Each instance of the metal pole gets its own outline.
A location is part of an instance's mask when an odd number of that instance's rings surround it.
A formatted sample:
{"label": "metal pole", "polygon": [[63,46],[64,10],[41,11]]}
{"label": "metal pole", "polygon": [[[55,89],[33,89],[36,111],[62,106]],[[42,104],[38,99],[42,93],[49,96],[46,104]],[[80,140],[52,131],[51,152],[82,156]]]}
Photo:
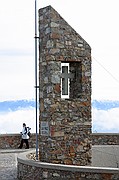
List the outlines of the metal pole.
{"label": "metal pole", "polygon": [[38,104],[37,99],[37,87],[38,89],[37,82],[37,0],[35,0],[35,96],[36,100],[35,98],[36,108],[36,160],[38,160],[38,134],[37,130],[38,132],[37,121],[38,123],[37,118],[38,118],[37,115],[37,102]]}

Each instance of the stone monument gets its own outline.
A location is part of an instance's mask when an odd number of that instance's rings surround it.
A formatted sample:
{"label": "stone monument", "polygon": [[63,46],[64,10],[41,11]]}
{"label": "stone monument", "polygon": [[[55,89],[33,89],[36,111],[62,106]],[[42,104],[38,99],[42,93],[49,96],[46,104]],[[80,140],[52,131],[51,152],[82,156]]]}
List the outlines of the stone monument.
{"label": "stone monument", "polygon": [[90,138],[91,130],[91,48],[87,42],[61,17],[59,13],[50,6],[48,6],[39,10],[39,77],[39,88],[40,86],[39,95],[40,110],[39,125],[39,157],[40,161],[45,162],[78,165],[91,165],[91,136]]}

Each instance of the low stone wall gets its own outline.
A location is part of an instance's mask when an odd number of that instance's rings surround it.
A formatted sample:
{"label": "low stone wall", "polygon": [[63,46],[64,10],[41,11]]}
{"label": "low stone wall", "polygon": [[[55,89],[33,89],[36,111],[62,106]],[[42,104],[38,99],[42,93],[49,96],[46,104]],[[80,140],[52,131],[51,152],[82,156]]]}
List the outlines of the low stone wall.
{"label": "low stone wall", "polygon": [[[100,180],[109,180],[107,179],[114,180],[119,179],[119,169],[117,168],[102,168],[96,167],[78,166],[62,165],[58,164],[54,164],[44,163],[37,161],[38,162],[31,160],[27,159],[26,154],[21,153],[18,159],[18,179],[22,180],[26,180],[28,178],[32,180],[33,179],[39,180],[48,179],[57,180],[61,179],[64,180],[71,179],[73,180],[78,179],[82,180],[87,179],[91,179],[91,180],[95,179]],[[93,133],[92,136],[92,144],[95,145],[119,145],[119,135],[118,133],[112,134],[113,133],[108,134],[104,133]],[[20,134],[3,134],[1,135],[0,136],[0,149],[13,149],[18,148],[21,138]],[[32,134],[30,139],[29,140],[30,148],[35,148],[36,144],[36,135]]]}
{"label": "low stone wall", "polygon": [[[0,137],[0,149],[14,149],[18,148],[19,145],[21,140],[21,135],[19,134],[1,134]],[[36,135],[35,134],[31,134],[31,138],[29,140],[29,144],[30,148],[35,148],[36,144]]]}
{"label": "low stone wall", "polygon": [[91,137],[92,135],[92,145],[119,145],[119,133],[92,133]]}
{"label": "low stone wall", "polygon": [[[92,133],[91,138],[92,136],[92,145],[119,145],[119,133]],[[21,135],[19,134],[1,134],[0,137],[0,149],[13,149],[18,148],[19,145],[21,140]],[[35,133],[33,134],[31,134],[31,139],[30,137],[29,142],[30,148],[35,148],[36,146],[36,137]]]}
{"label": "low stone wall", "polygon": [[[17,176],[19,180],[27,180],[25,179],[34,180],[32,179],[40,180],[44,180],[42,179],[49,180],[57,180],[61,179],[62,180],[66,180],[70,179],[75,180],[77,179],[84,180],[88,179],[93,180],[118,180],[119,178],[119,168],[104,168],[98,167],[80,166],[65,165],[57,164],[45,163],[37,161],[31,160],[27,158],[28,152],[27,152],[20,154],[17,159],[18,163],[18,168],[17,166],[18,172]],[[28,153],[32,153],[34,152],[30,152]]]}

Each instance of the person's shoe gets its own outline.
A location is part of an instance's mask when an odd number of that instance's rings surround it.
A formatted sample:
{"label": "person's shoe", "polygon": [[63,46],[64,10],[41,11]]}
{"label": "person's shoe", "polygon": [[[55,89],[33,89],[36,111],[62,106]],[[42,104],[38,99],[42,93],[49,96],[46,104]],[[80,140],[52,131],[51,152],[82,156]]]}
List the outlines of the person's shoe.
{"label": "person's shoe", "polygon": [[19,145],[18,149],[22,149]]}
{"label": "person's shoe", "polygon": [[24,148],[27,149],[29,149],[29,147]]}

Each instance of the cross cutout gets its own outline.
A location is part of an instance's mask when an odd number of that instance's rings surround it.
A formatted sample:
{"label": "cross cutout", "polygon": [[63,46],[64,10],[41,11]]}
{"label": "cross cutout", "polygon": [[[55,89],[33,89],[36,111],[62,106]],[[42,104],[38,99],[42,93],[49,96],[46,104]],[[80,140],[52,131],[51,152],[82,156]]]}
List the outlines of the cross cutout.
{"label": "cross cutout", "polygon": [[62,63],[61,68],[62,68],[61,79],[62,77],[61,82],[61,97],[64,98],[62,97],[66,98],[69,98],[69,80],[73,78],[74,78],[74,74],[69,73],[69,63]]}

